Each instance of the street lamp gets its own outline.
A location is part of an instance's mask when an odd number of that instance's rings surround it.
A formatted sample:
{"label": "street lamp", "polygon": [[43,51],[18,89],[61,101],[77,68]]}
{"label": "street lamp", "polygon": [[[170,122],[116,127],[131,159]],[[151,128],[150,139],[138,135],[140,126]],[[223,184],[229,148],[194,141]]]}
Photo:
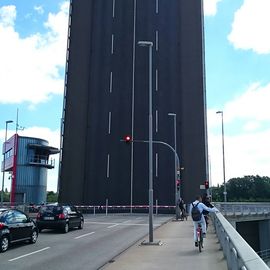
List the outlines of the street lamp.
{"label": "street lamp", "polygon": [[1,198],[1,206],[3,206],[4,189],[4,185],[5,171],[5,159],[6,149],[7,133],[7,128],[9,123],[13,123],[13,121],[12,120],[8,120],[4,123],[6,123],[5,128],[5,136],[4,147],[3,162],[3,169],[2,167],[3,171],[2,183]]}
{"label": "street lamp", "polygon": [[225,160],[224,143],[224,130],[223,115],[223,111],[218,111],[215,113],[220,114],[221,114],[222,126],[222,145],[223,161],[223,176],[224,190],[223,195],[224,193],[224,202],[227,202],[227,193],[226,189],[225,172]]}
{"label": "street lamp", "polygon": [[[177,207],[177,203],[179,198],[180,198],[181,194],[181,190],[180,183],[179,184],[179,193],[178,195],[177,186],[178,177],[177,175],[177,160],[176,151],[177,153],[176,146],[176,114],[174,113],[168,113],[168,116],[172,116],[174,121],[174,141],[175,159],[175,201],[176,209],[175,207],[176,215],[176,221],[179,218],[180,214]],[[180,167],[180,164],[178,164],[179,167]],[[180,168],[179,168],[179,172],[180,172]]]}
{"label": "street lamp", "polygon": [[153,127],[152,118],[152,68],[153,70],[152,61],[152,52],[153,42],[149,41],[139,41],[138,44],[140,46],[149,48],[149,243],[153,243],[153,136],[152,125]]}

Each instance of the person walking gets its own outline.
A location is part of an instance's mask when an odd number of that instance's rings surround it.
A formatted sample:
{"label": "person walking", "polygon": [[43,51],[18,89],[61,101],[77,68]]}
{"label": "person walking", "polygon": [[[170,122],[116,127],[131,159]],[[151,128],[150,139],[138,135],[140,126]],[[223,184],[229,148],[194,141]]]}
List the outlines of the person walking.
{"label": "person walking", "polygon": [[[207,194],[208,193],[205,193],[202,198],[202,203],[206,205],[207,207],[212,208],[215,206],[212,203],[211,205],[210,198]],[[207,230],[209,223],[209,218],[208,216],[209,212],[205,210],[202,211],[204,212],[202,212],[204,216],[206,224],[206,230]]]}

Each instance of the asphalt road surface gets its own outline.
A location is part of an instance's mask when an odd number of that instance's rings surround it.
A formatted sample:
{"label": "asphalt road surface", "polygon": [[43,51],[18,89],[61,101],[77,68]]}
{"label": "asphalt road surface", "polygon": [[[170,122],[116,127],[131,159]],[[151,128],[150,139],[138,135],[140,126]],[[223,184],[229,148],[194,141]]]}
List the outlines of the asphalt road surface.
{"label": "asphalt road surface", "polygon": [[[74,229],[66,234],[52,230],[45,230],[40,233],[36,244],[19,244],[13,245],[6,253],[0,253],[0,269],[11,270],[27,270],[31,269],[46,270],[68,270],[81,269],[94,270],[98,269],[117,255],[148,234],[149,230],[148,219],[148,215],[132,215],[85,215],[85,222],[83,230]],[[154,229],[169,220],[172,216],[165,216],[161,215],[154,218]]]}

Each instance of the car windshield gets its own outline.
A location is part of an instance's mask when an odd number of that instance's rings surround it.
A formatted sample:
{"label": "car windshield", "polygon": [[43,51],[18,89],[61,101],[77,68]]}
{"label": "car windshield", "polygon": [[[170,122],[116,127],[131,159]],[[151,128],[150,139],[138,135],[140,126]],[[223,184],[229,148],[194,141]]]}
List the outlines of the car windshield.
{"label": "car windshield", "polygon": [[62,213],[63,210],[61,206],[49,205],[45,206],[42,206],[40,210],[41,213],[48,212],[52,212],[50,213],[57,214]]}
{"label": "car windshield", "polygon": [[7,212],[7,210],[5,209],[0,209],[0,222],[4,222],[5,220],[5,216]]}
{"label": "car windshield", "polygon": [[5,212],[8,210],[6,209],[0,209],[0,216]]}

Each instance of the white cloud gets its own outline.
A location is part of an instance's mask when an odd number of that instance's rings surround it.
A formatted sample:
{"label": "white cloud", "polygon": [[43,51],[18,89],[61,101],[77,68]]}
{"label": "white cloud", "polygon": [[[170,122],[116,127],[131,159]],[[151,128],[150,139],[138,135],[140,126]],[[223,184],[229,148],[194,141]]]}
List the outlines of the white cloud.
{"label": "white cloud", "polygon": [[[270,127],[265,132],[245,133],[234,136],[229,136],[225,134],[224,138],[225,162],[226,181],[235,177],[242,177],[246,175],[251,175],[270,176],[270,139]],[[218,183],[223,183],[223,163],[222,156],[223,158],[222,149],[222,139],[221,135],[217,135],[209,134],[209,154],[211,162],[211,170],[212,182],[215,186]]]}
{"label": "white cloud", "polygon": [[38,14],[44,14],[44,10],[42,6],[34,6],[34,10],[37,11]]}
{"label": "white cloud", "polygon": [[[246,175],[253,175],[270,176],[270,116],[269,111],[270,89],[270,83],[264,86],[254,82],[243,94],[236,97],[231,101],[225,104],[223,111],[224,121],[224,139],[226,180],[235,177],[242,177]],[[223,183],[222,143],[221,124],[220,118],[216,114],[217,109],[208,109],[208,141],[212,181],[215,186],[218,183]],[[238,130],[236,135],[234,133],[236,126]]]}
{"label": "white cloud", "polygon": [[9,27],[14,25],[14,21],[16,17],[16,7],[12,5],[8,6],[5,6],[1,8],[0,9],[0,24],[1,24],[5,27]]}
{"label": "white cloud", "polygon": [[245,93],[237,97],[233,100],[227,103],[224,108],[226,112],[226,122],[234,121],[236,119],[241,119],[255,121],[270,121],[269,107],[270,93],[270,83],[263,86],[258,83],[254,83],[249,87]]}
{"label": "white cloud", "polygon": [[217,12],[217,6],[218,2],[222,1],[223,0],[204,0],[204,15],[207,16],[215,16]]}
{"label": "white cloud", "polygon": [[58,68],[63,68],[65,63],[68,16],[68,1],[61,5],[60,10],[57,14],[49,14],[45,27],[49,30],[44,34],[37,33],[22,39],[16,31],[14,27],[16,20],[16,8],[13,6],[5,6],[0,9],[0,60],[0,103],[15,103],[28,102],[31,106],[41,102],[45,102],[50,99],[51,95],[63,93],[63,79]]}
{"label": "white cloud", "polygon": [[60,144],[60,131],[58,130],[52,130],[46,127],[32,127],[28,128],[23,129],[25,130],[19,131],[18,132],[19,136],[35,137],[38,138],[43,139],[48,141],[49,145],[55,147],[59,148]]}
{"label": "white cloud", "polygon": [[252,50],[257,53],[262,54],[270,53],[270,37],[269,32],[270,18],[269,14],[270,6],[270,0],[245,0],[243,4],[240,8],[235,14],[231,32],[228,36],[229,41],[232,43],[235,48],[240,49],[248,50]]}
{"label": "white cloud", "polygon": [[243,130],[249,132],[257,130],[261,128],[262,127],[261,123],[260,123],[256,121],[251,121],[247,122],[243,127]]}

